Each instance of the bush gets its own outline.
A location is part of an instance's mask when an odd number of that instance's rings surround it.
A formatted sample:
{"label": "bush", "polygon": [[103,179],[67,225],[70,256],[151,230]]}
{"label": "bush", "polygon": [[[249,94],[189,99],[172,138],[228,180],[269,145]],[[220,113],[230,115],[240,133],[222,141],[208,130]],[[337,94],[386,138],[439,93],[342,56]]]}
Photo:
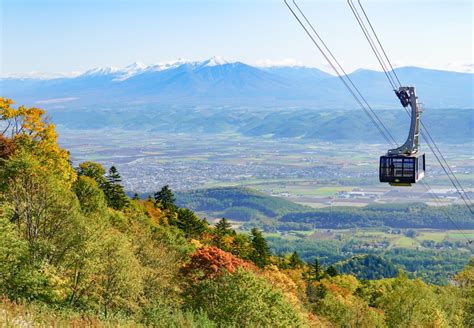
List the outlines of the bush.
{"label": "bush", "polygon": [[277,289],[273,289],[271,285],[263,279],[250,272],[238,268],[234,273],[228,273],[211,280],[204,280],[195,285],[191,286],[187,292],[187,305],[191,308],[198,311],[205,311],[211,320],[215,321],[219,326],[256,327],[300,327],[306,323],[299,312],[284,299],[283,294]]}

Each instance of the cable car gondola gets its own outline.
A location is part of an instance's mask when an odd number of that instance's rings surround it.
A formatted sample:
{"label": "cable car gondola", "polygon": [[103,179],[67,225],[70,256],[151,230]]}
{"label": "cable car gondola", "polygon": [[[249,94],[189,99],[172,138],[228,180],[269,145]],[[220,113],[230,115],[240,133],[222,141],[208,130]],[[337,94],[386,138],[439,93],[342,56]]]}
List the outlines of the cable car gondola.
{"label": "cable car gondola", "polygon": [[410,130],[407,139],[403,145],[397,148],[388,150],[387,154],[380,157],[379,172],[379,178],[380,182],[389,184],[395,186],[410,186],[423,178],[425,174],[425,154],[419,153],[420,116],[421,112],[414,87],[401,87],[395,92],[404,107],[411,106],[411,119]]}

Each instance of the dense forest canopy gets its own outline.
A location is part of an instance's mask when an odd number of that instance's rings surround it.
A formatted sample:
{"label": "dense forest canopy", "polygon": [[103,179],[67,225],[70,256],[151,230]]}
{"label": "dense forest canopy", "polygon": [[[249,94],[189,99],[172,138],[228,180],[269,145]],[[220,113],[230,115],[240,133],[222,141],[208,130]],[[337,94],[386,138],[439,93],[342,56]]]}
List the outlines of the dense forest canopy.
{"label": "dense forest canopy", "polygon": [[255,228],[247,233],[237,233],[225,218],[214,227],[190,210],[177,204],[172,190],[167,185],[147,199],[129,198],[122,187],[120,174],[115,167],[105,168],[98,163],[86,162],[74,168],[71,164],[68,152],[58,145],[54,126],[46,120],[44,111],[38,108],[14,107],[12,100],[0,98],[0,117],[2,129],[0,146],[0,326],[26,325],[50,326],[251,327],[468,327],[474,324],[474,261],[455,275],[447,286],[433,286],[399,272],[391,278],[372,280],[358,280],[355,276],[343,273],[345,266],[360,270],[384,264],[376,258],[349,261],[339,267],[322,264],[318,259],[305,263],[297,252],[274,255],[261,231]]}
{"label": "dense forest canopy", "polygon": [[364,207],[335,207],[316,209],[301,205],[282,198],[270,196],[247,188],[230,187],[194,190],[177,194],[177,201],[179,205],[200,212],[214,213],[238,221],[250,221],[247,226],[258,225],[262,229],[270,231],[328,229],[344,229],[358,227],[428,228],[437,229],[474,229],[474,223],[465,207],[459,205],[438,207],[428,205],[420,203],[371,205]]}

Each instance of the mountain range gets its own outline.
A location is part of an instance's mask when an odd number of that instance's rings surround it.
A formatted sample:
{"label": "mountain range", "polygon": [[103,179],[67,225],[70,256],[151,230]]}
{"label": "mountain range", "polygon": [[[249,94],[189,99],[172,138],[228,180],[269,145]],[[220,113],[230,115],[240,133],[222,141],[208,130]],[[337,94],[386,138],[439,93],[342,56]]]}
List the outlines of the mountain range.
{"label": "mountain range", "polygon": [[[175,62],[148,66],[140,63],[135,63],[122,69],[106,67],[93,69],[77,76],[52,78],[18,77],[5,77],[0,79],[0,94],[22,104],[37,105],[47,108],[94,106],[147,104],[213,106],[248,106],[281,107],[303,106],[313,108],[340,109],[357,107],[357,104],[337,77],[315,68],[305,67],[255,67],[239,62],[229,62],[217,57],[199,62],[191,62],[179,60]],[[402,67],[394,69],[402,83],[416,86],[420,100],[431,108],[474,108],[473,92],[474,74],[410,67]],[[359,69],[348,75],[371,105],[378,108],[398,108],[399,104],[390,87],[383,72]]]}

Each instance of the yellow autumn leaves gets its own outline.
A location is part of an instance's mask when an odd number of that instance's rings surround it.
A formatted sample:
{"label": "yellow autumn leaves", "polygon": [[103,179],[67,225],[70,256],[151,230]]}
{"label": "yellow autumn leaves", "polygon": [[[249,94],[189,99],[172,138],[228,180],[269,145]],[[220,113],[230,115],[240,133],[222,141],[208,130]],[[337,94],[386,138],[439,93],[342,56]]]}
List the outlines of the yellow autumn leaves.
{"label": "yellow autumn leaves", "polygon": [[10,99],[0,97],[0,131],[2,136],[11,140],[15,145],[18,152],[22,149],[28,149],[38,155],[42,160],[42,169],[54,172],[60,175],[64,183],[70,187],[76,178],[76,174],[69,162],[69,153],[58,145],[57,140],[57,135],[54,124],[48,122],[44,109],[33,107],[19,106],[17,109],[11,106],[15,103]]}

